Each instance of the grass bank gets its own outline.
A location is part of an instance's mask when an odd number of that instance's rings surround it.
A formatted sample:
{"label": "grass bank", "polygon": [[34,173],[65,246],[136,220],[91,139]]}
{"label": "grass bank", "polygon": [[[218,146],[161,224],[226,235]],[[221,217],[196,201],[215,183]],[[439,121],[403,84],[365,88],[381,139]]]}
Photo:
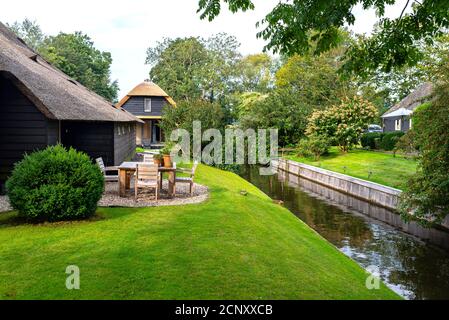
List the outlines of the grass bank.
{"label": "grass bank", "polygon": [[[394,299],[398,296],[382,284],[380,290],[369,290],[365,287],[366,273],[354,262],[345,256],[287,210],[275,204],[262,192],[236,175],[201,165],[198,170],[198,181],[210,187],[210,200],[200,205],[132,209],[116,208],[100,208],[96,218],[91,221],[40,225],[17,224],[15,212],[0,214],[0,299]],[[77,265],[80,269],[81,289],[69,291],[65,287],[67,265]],[[241,190],[249,191],[247,196],[240,195]]]}
{"label": "grass bank", "polygon": [[359,150],[353,150],[347,153],[341,153],[337,147],[332,147],[328,155],[322,156],[318,162],[310,158],[306,158],[293,155],[286,156],[288,159],[319,167],[325,169],[349,175],[354,177],[363,179],[399,189],[403,189],[406,186],[408,178],[416,172],[417,162],[411,159],[407,159],[401,155],[392,156],[394,154],[373,151]]}

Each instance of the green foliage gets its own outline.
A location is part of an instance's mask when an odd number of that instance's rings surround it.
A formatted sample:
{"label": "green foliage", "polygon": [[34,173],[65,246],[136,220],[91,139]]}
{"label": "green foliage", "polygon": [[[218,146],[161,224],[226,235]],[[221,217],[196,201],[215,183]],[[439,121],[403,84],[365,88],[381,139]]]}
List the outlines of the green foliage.
{"label": "green foliage", "polygon": [[313,156],[315,161],[319,160],[321,156],[328,153],[331,146],[331,143],[329,138],[325,136],[320,136],[312,135],[307,138],[300,141],[297,148],[299,156],[305,157],[309,157]]}
{"label": "green foliage", "polygon": [[163,155],[170,155],[173,148],[175,144],[173,142],[169,141],[166,141],[164,147],[160,150],[160,154]]}
{"label": "green foliage", "polygon": [[387,132],[383,134],[382,133],[382,137],[380,141],[379,148],[388,151],[393,151],[401,137],[403,137],[405,133],[400,131],[396,132]]}
{"label": "green foliage", "polygon": [[[298,53],[303,54],[312,50],[317,54],[328,50],[337,46],[341,41],[339,28],[354,24],[355,18],[353,12],[355,5],[360,5],[364,10],[375,9],[380,20],[371,37],[351,47],[346,56],[347,61],[343,70],[359,73],[368,70],[382,69],[389,72],[393,67],[415,64],[421,56],[419,49],[419,42],[432,44],[434,39],[441,34],[444,29],[449,27],[449,2],[445,0],[433,0],[413,1],[412,12],[404,13],[411,1],[406,1],[404,9],[399,17],[392,19],[385,17],[386,6],[399,2],[395,0],[292,0],[287,2],[279,2],[273,9],[258,25],[265,28],[256,35],[268,41],[265,48],[282,54],[291,55]],[[221,0],[199,0],[199,11],[202,19],[207,18],[212,21],[221,11]],[[255,8],[251,0],[224,0],[228,5],[231,12],[244,11]],[[317,43],[312,47],[311,42]]]}
{"label": "green foliage", "polygon": [[91,39],[86,35],[80,32],[76,32],[72,34],[60,33],[55,36],[47,36],[43,34],[38,24],[25,19],[22,23],[16,22],[11,26],[12,30],[28,44],[49,62],[72,78],[111,102],[116,102],[119,88],[117,81],[111,81],[110,77],[111,71],[112,58],[110,52],[103,52],[95,48]]}
{"label": "green foliage", "polygon": [[424,224],[441,222],[449,212],[449,116],[449,58],[446,59],[439,69],[439,82],[435,85],[434,94],[434,98],[432,102],[415,110],[414,115],[414,130],[416,145],[420,148],[419,169],[417,174],[410,179],[406,191],[402,196],[401,207],[402,213],[405,218],[409,217],[410,212]]}
{"label": "green foliage", "polygon": [[377,149],[378,149],[379,145],[379,143],[381,140],[383,136],[383,134],[379,132],[367,132],[362,135],[360,141],[361,139],[361,143],[362,147],[367,148],[372,150]]}
{"label": "green foliage", "polygon": [[201,121],[202,131],[206,130],[210,128],[215,128],[219,130],[224,129],[225,123],[224,113],[221,106],[217,103],[212,103],[205,100],[195,100],[193,101],[180,101],[175,108],[168,106],[163,108],[163,117],[161,122],[161,126],[168,138],[173,130],[180,129],[184,129],[188,131],[192,137],[193,134],[193,121]]}
{"label": "green foliage", "polygon": [[393,151],[395,155],[398,151],[404,153],[405,158],[406,157],[410,155],[413,157],[418,153],[419,148],[416,143],[415,131],[413,128],[401,137],[398,140]]}
{"label": "green foliage", "polygon": [[110,52],[102,52],[94,47],[94,44],[88,36],[80,32],[76,32],[72,34],[61,33],[56,36],[47,37],[39,51],[48,61],[68,75],[78,81],[85,86],[112,102],[117,100],[118,89],[118,85],[117,81],[110,82],[110,69],[112,62],[112,58]]}
{"label": "green foliage", "polygon": [[236,89],[241,92],[255,92],[264,93],[268,92],[273,85],[273,68],[274,64],[271,57],[264,53],[256,54],[246,56],[241,59],[236,66],[238,81]]}
{"label": "green foliage", "polygon": [[289,87],[284,89],[277,89],[273,91],[265,98],[257,99],[246,112],[240,114],[239,124],[243,129],[251,128],[255,129],[262,128],[266,129],[271,128],[278,129],[279,145],[284,146],[297,143],[303,137],[307,124],[307,119],[310,114],[312,109],[308,104],[304,104],[300,96]]}
{"label": "green foliage", "polygon": [[332,106],[324,110],[315,111],[310,117],[306,133],[310,135],[326,136],[333,139],[343,152],[347,152],[352,146],[358,143],[361,136],[367,125],[373,121],[377,115],[377,109],[369,102],[360,97],[354,96],[352,99],[344,98],[339,105]]}
{"label": "green foliage", "polygon": [[12,25],[6,24],[14,33],[28,44],[33,50],[37,51],[42,45],[44,41],[45,36],[41,29],[39,25],[36,21],[32,21],[26,18],[21,22],[15,21]]}
{"label": "green foliage", "polygon": [[88,156],[73,149],[67,150],[63,147],[58,145],[28,155],[20,162],[16,166],[11,176],[7,182],[7,191],[12,207],[26,218],[33,221],[53,221],[83,219],[90,217],[94,214],[104,189],[104,178],[98,166],[93,164]]}
{"label": "green foliage", "polygon": [[237,50],[239,44],[235,37],[221,33],[206,39],[192,37],[188,38],[165,39],[154,47],[148,49],[147,54],[146,63],[152,66],[150,73],[151,79],[166,90],[176,100],[187,100],[207,99],[213,102],[222,98],[231,90],[235,66],[240,56]]}

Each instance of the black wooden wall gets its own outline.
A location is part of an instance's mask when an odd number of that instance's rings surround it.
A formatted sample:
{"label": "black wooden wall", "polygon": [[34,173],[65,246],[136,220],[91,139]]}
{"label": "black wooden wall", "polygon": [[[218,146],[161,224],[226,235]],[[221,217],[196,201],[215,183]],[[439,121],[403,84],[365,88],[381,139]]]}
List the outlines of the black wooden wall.
{"label": "black wooden wall", "polygon": [[24,154],[33,152],[33,151],[45,148],[49,142],[52,143],[55,141],[49,141],[48,132],[49,134],[49,122],[45,116],[37,109],[31,101],[27,98],[7,79],[0,74],[0,191],[3,190],[5,180],[12,170],[14,164],[22,159]]}
{"label": "black wooden wall", "polygon": [[136,127],[135,123],[115,123],[114,134],[114,165],[120,165],[123,161],[128,160],[134,155],[136,147]]}
{"label": "black wooden wall", "polygon": [[93,160],[101,156],[106,165],[109,166],[113,165],[114,161],[114,122],[99,122],[77,121],[62,121],[61,128],[61,141],[64,146],[68,147],[72,147],[79,151],[87,153]]}
{"label": "black wooden wall", "polygon": [[135,97],[133,96],[122,106],[124,109],[136,116],[162,116],[162,110],[164,105],[168,104],[164,97],[147,97],[152,99],[152,112],[144,112],[144,101],[145,97]]}

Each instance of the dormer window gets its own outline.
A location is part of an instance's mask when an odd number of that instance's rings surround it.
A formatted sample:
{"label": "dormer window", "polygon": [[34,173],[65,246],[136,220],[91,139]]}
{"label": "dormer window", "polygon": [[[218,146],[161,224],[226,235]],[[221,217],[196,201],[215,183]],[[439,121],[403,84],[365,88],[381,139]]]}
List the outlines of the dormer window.
{"label": "dormer window", "polygon": [[151,98],[144,98],[144,111],[147,112],[152,112],[152,102]]}

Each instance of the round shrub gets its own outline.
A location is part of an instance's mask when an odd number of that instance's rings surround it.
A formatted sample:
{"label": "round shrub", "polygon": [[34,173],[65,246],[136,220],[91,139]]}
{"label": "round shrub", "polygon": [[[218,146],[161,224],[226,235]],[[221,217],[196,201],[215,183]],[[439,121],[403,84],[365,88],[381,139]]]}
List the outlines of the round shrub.
{"label": "round shrub", "polygon": [[328,153],[331,145],[330,139],[325,136],[310,135],[307,139],[302,139],[299,143],[297,148],[298,152],[298,155],[305,157],[309,157],[313,156],[316,161],[320,159],[321,156]]}
{"label": "round shrub", "polygon": [[98,166],[93,164],[88,156],[71,148],[67,150],[63,146],[57,145],[28,155],[16,165],[14,170],[6,185],[11,205],[23,216],[29,220],[38,221],[55,221],[84,219],[93,215],[104,190],[104,179],[101,171]]}
{"label": "round shrub", "polygon": [[396,146],[396,144],[399,140],[405,133],[403,132],[397,131],[399,132],[390,132],[384,133],[380,142],[380,148],[387,151],[393,151]]}
{"label": "round shrub", "polygon": [[374,150],[375,149],[379,146],[376,143],[376,141],[380,141],[383,135],[382,133],[378,132],[367,132],[369,133],[364,133],[361,138],[361,143],[362,147]]}

